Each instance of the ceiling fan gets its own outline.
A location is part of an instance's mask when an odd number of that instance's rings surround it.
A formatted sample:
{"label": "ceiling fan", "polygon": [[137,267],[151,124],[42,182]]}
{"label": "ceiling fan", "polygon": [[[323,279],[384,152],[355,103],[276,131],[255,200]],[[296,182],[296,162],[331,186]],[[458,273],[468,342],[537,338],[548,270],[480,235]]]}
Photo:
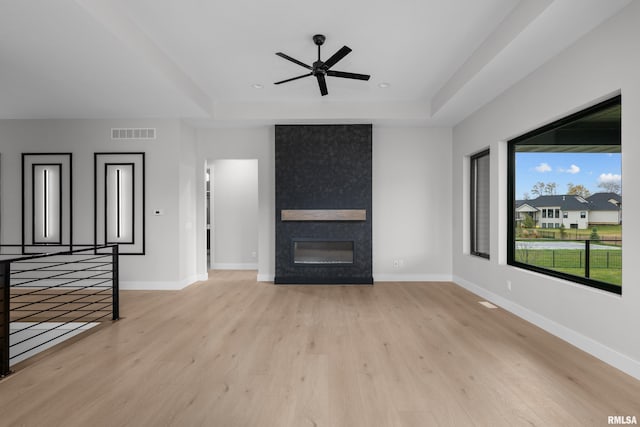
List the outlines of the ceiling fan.
{"label": "ceiling fan", "polygon": [[328,94],[325,76],[364,80],[369,80],[370,75],[360,74],[330,70],[334,65],[352,51],[349,47],[344,46],[340,49],[332,56],[324,62],[320,60],[320,49],[326,39],[324,35],[318,34],[313,36],[313,42],[317,45],[318,55],[318,60],[310,66],[287,55],[281,52],[277,52],[276,55],[295,63],[311,71],[309,73],[277,82],[273,83],[277,85],[310,76],[316,76],[318,83],[322,97]]}

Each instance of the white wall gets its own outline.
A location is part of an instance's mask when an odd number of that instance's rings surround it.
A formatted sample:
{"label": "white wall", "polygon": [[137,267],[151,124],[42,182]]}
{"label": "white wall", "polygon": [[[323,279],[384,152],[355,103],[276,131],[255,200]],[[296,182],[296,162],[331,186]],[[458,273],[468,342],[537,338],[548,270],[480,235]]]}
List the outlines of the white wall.
{"label": "white wall", "polygon": [[180,242],[179,255],[179,278],[184,286],[199,280],[204,280],[208,279],[206,263],[206,231],[204,227],[206,218],[203,210],[196,209],[199,199],[204,198],[205,190],[204,171],[202,162],[198,161],[197,150],[196,134],[194,129],[181,123],[179,178],[178,203],[179,218],[178,225]]}
{"label": "white wall", "polygon": [[[195,141],[182,147],[180,140],[187,130],[178,120],[1,120],[0,125],[0,175],[1,191],[0,216],[1,240],[4,244],[21,243],[21,218],[21,152],[73,152],[73,199],[74,243],[93,243],[93,203],[94,185],[93,152],[122,151],[142,151],[146,153],[146,256],[121,256],[120,267],[121,287],[126,288],[174,289],[184,286],[192,275],[193,266],[186,264],[191,252],[189,239],[181,242],[180,235],[193,220],[192,216],[184,216],[184,222],[180,220],[180,196],[187,204],[192,196],[191,191],[180,192],[180,185],[190,187],[192,159],[187,160],[195,150]],[[110,131],[111,127],[157,127],[157,139],[150,141],[112,141]],[[150,213],[156,208],[162,208],[166,213],[162,216],[154,216]],[[181,260],[181,250],[185,253]]]}
{"label": "white wall", "polygon": [[[374,279],[378,281],[401,280],[451,280],[451,167],[451,130],[434,128],[385,128],[376,126],[373,130],[373,257]],[[394,267],[394,260],[399,260],[398,268]]]}
{"label": "white wall", "polygon": [[[640,2],[632,2],[627,8],[454,128],[452,173],[453,189],[453,264],[454,280],[633,375],[640,378],[640,341],[637,330],[640,320],[640,286],[636,286],[640,275],[640,264],[635,261],[640,251],[640,221],[626,221],[623,228],[623,295],[616,295],[505,265],[506,255],[506,140],[583,108],[618,91],[622,92],[622,163],[623,182],[631,183],[640,181],[640,169],[635,165],[640,157],[640,80],[640,58],[637,47],[640,36]],[[465,254],[468,184],[464,169],[467,155],[487,146],[491,146],[491,204],[492,220],[491,261]],[[625,188],[624,203],[626,212],[640,212],[640,188],[628,184]],[[508,290],[507,281],[512,283],[512,291]]]}
{"label": "white wall", "polygon": [[214,269],[257,269],[258,235],[258,159],[223,159],[212,162],[211,169],[213,179],[211,187],[213,197],[212,208],[212,263]]}
{"label": "white wall", "polygon": [[[451,185],[450,181],[451,137],[450,129],[383,127],[374,126],[373,131],[373,264],[375,280],[451,280]],[[274,127],[266,127],[226,129],[198,129],[200,156],[206,158],[211,165],[218,159],[258,159],[259,200],[258,279],[265,281],[272,281],[275,269],[275,210]],[[396,259],[405,261],[402,267],[394,268],[393,263]]]}
{"label": "white wall", "polygon": [[591,223],[598,224],[619,224],[619,211],[589,211],[589,219]]}

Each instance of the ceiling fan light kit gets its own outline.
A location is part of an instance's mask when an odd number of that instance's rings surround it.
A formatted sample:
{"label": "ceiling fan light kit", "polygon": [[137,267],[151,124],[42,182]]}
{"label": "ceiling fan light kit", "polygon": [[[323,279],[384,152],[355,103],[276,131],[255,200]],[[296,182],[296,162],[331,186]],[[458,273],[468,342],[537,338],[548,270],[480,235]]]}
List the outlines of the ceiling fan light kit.
{"label": "ceiling fan light kit", "polygon": [[370,75],[345,72],[332,70],[331,68],[353,50],[348,47],[344,46],[328,59],[324,63],[321,59],[320,50],[326,39],[325,35],[317,34],[313,36],[313,42],[317,45],[318,59],[311,66],[289,56],[281,52],[275,54],[298,65],[299,65],[311,71],[305,74],[273,83],[277,85],[311,76],[315,76],[317,80],[322,97],[328,94],[327,86],[325,76],[362,80],[369,80]]}

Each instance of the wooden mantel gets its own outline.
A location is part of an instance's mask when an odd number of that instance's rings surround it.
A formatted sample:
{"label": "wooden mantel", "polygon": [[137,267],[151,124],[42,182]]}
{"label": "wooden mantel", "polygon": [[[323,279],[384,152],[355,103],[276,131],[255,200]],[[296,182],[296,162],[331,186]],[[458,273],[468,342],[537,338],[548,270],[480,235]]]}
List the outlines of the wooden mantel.
{"label": "wooden mantel", "polygon": [[338,210],[334,209],[320,210],[283,210],[281,212],[281,220],[284,221],[366,221],[366,209],[346,209]]}

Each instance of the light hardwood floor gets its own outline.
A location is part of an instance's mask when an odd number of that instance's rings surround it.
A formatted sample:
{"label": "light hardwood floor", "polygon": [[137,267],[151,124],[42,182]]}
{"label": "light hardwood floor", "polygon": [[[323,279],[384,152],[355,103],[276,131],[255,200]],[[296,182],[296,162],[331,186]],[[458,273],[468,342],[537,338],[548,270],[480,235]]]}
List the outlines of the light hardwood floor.
{"label": "light hardwood floor", "polygon": [[17,372],[0,382],[0,426],[314,426],[603,426],[609,415],[634,415],[640,418],[640,382],[607,365],[501,309],[488,309],[478,304],[480,298],[450,283],[378,283],[373,286],[279,286],[255,282],[255,272],[214,272],[209,279],[178,292],[122,291],[120,321],[103,327],[83,339],[18,366]]}

